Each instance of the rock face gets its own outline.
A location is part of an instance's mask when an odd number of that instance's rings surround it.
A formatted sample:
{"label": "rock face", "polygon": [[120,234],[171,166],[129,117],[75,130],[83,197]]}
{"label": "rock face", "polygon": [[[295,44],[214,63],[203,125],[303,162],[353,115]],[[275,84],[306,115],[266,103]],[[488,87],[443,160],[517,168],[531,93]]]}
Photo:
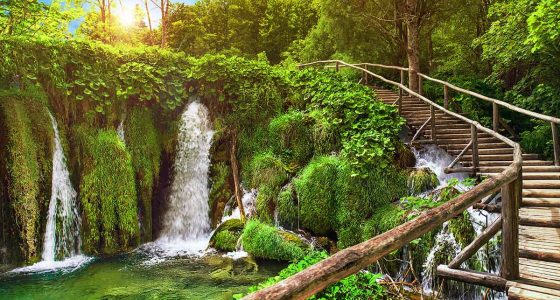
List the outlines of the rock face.
{"label": "rock face", "polygon": [[437,175],[432,171],[428,168],[418,168],[420,169],[415,169],[410,172],[408,177],[407,184],[410,194],[414,195],[418,195],[433,189],[439,185],[439,181]]}
{"label": "rock face", "polygon": [[228,252],[235,251],[237,247],[237,243],[242,233],[244,226],[241,220],[237,219],[230,219],[219,225],[212,236],[209,243],[209,247],[215,248],[217,250]]}

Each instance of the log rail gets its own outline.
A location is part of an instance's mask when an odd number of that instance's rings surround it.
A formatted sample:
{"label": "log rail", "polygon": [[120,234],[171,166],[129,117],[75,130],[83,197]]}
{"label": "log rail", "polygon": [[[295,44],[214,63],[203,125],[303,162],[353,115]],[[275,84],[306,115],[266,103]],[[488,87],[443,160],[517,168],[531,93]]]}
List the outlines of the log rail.
{"label": "log rail", "polygon": [[[505,289],[507,281],[519,278],[518,211],[521,200],[521,189],[523,156],[519,144],[491,129],[486,128],[477,122],[449,110],[425,97],[419,92],[413,91],[404,85],[404,74],[409,68],[371,64],[350,64],[336,60],[327,60],[300,65],[300,67],[319,66],[334,67],[337,72],[342,68],[348,68],[361,72],[362,76],[361,81],[367,83],[371,77],[399,89],[396,104],[401,112],[404,93],[421,100],[430,107],[430,116],[424,127],[431,125],[431,141],[437,140],[435,121],[438,116],[436,112],[453,117],[469,124],[473,135],[471,141],[474,160],[478,153],[476,132],[484,132],[513,148],[513,160],[502,172],[486,179],[472,189],[442,205],[424,212],[416,218],[371,239],[340,251],[326,259],[274,285],[249,295],[242,299],[304,299],[317,293],[332,284],[369,266],[388,254],[402,247],[460,214],[470,207],[496,192],[502,192],[502,216],[499,223],[494,223],[454,260],[454,268],[447,266],[440,266],[437,274],[471,283],[484,285],[498,289]],[[497,233],[499,228],[502,233],[502,263],[500,276],[491,274],[458,269],[457,262],[465,259],[483,245],[485,240]],[[369,66],[400,71],[400,82],[392,81],[369,70]],[[455,87],[448,84],[445,89]]]}

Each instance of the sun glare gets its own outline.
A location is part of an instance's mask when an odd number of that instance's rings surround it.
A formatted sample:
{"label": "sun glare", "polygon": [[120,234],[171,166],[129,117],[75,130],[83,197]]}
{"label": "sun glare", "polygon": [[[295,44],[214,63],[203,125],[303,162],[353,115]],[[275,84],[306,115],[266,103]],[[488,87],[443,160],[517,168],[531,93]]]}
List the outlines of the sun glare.
{"label": "sun glare", "polygon": [[129,27],[133,26],[135,22],[135,18],[133,13],[132,10],[125,8],[124,9],[120,11],[117,13],[119,20],[120,24],[125,27]]}

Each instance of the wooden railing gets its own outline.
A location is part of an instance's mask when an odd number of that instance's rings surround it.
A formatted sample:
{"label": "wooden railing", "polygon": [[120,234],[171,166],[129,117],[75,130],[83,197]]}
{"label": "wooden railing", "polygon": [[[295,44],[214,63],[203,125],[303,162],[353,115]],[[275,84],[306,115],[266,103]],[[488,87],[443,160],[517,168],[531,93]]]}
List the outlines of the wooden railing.
{"label": "wooden railing", "polygon": [[[337,71],[343,67],[353,69],[362,73],[362,80],[368,81],[370,76],[387,84],[393,85],[399,89],[397,104],[401,107],[404,92],[423,101],[431,107],[431,118],[436,119],[434,111],[438,110],[470,124],[474,135],[472,142],[473,157],[478,155],[476,135],[477,131],[485,132],[502,141],[513,148],[513,161],[503,172],[484,181],[465,193],[440,206],[424,212],[416,218],[371,239],[340,251],[326,259],[274,285],[247,296],[243,299],[303,299],[315,294],[332,284],[369,266],[388,254],[402,247],[453,218],[483,199],[499,191],[502,193],[502,215],[500,224],[493,224],[470,245],[464,249],[451,265],[438,267],[438,275],[471,283],[484,285],[498,289],[505,289],[506,281],[519,278],[518,252],[518,210],[521,200],[521,183],[522,153],[519,145],[493,130],[486,128],[480,124],[435,103],[404,85],[404,72],[409,70],[405,68],[372,64],[351,65],[341,61],[329,60],[300,65],[300,67],[333,65]],[[492,236],[501,228],[502,234],[502,262],[500,276],[491,274],[458,269],[460,262],[472,255]],[[369,70],[368,67],[377,67],[401,71],[401,82],[395,82],[385,78]],[[435,129],[432,133],[432,139],[436,138]]]}

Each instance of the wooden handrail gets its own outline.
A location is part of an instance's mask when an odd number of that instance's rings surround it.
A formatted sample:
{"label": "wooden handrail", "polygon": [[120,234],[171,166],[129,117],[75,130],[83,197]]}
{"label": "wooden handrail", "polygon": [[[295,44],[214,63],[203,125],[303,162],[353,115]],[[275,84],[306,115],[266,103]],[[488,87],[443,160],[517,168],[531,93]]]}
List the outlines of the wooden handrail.
{"label": "wooden handrail", "polygon": [[[361,67],[336,60],[328,60],[300,65],[300,67],[311,66],[319,64],[336,63],[337,67],[349,67],[366,73],[384,82],[395,86],[435,108],[470,124],[474,128],[489,134],[509,145],[513,148],[513,162],[501,173],[484,181],[472,189],[441,205],[421,213],[418,217],[384,233],[364,242],[342,250],[326,259],[274,285],[249,295],[242,299],[304,299],[315,294],[332,284],[367,267],[391,252],[401,248],[413,240],[418,238],[459,214],[485,197],[499,190],[508,191],[502,202],[508,202],[510,193],[515,191],[511,186],[517,186],[521,180],[522,156],[520,146],[516,143],[494,131],[486,128],[474,121],[448,110],[405,86],[401,83],[394,82]],[[504,224],[504,230],[508,233],[507,240],[513,239],[512,243],[508,242],[507,246],[514,244],[517,237],[511,227],[506,229]],[[507,273],[514,275],[518,262],[509,262],[505,268]],[[510,211],[507,216],[510,218],[517,215],[517,211]],[[508,249],[516,253],[519,249]],[[372,64],[367,64],[371,66],[380,66]],[[516,196],[511,199],[517,201]],[[508,226],[513,224],[508,222]]]}
{"label": "wooden handrail", "polygon": [[425,121],[417,131],[410,142],[410,144],[414,143],[416,140],[425,129],[430,122],[431,122],[433,117],[430,117]]}
{"label": "wooden handrail", "polygon": [[452,169],[460,160],[472,146],[473,142],[472,139],[460,153],[446,169]]}

